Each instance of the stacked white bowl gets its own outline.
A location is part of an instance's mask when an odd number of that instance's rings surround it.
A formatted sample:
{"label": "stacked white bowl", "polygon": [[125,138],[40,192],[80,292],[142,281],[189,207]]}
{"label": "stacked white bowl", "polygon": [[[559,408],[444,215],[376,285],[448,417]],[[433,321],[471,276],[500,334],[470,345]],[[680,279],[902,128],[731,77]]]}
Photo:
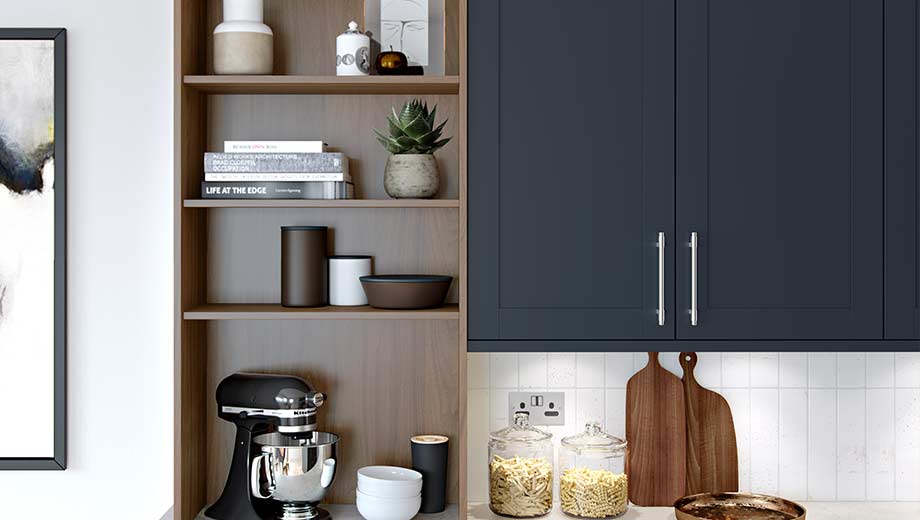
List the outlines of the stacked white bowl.
{"label": "stacked white bowl", "polygon": [[357,475],[358,482],[356,503],[358,511],[365,520],[410,520],[418,513],[421,503],[422,476],[419,472],[405,468],[388,466],[368,466],[358,470]]}

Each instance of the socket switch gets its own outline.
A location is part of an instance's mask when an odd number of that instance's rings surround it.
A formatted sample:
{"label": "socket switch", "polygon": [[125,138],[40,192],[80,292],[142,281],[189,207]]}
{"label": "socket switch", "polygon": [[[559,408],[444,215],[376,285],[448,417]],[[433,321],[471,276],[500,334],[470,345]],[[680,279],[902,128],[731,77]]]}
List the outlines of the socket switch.
{"label": "socket switch", "polygon": [[530,413],[530,423],[534,425],[553,426],[564,425],[565,411],[565,392],[509,392],[509,421],[512,425],[515,412],[524,411]]}

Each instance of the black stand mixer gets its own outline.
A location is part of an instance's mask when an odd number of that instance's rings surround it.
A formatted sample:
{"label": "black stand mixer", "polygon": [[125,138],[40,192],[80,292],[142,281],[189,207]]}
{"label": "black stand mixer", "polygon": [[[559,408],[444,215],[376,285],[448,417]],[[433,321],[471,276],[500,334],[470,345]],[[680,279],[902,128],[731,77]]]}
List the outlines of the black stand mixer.
{"label": "black stand mixer", "polygon": [[219,384],[216,394],[219,417],[237,425],[232,459],[226,485],[219,499],[205,511],[205,518],[215,520],[316,520],[329,518],[329,513],[316,507],[325,494],[335,475],[337,435],[316,431],[316,412],[325,400],[324,394],[316,391],[303,379],[292,376],[253,374],[232,374]]}

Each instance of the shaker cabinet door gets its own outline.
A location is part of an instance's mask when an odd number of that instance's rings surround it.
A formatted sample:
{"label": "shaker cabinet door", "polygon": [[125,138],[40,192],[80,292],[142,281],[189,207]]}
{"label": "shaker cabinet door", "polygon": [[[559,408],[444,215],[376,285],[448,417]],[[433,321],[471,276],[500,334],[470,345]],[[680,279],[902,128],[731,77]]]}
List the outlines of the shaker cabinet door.
{"label": "shaker cabinet door", "polygon": [[[882,339],[883,283],[883,0],[682,0],[677,3],[677,250],[678,339]],[[695,232],[697,248],[690,247]]]}
{"label": "shaker cabinet door", "polygon": [[[469,0],[468,154],[469,218],[469,339],[564,340],[674,338],[674,325],[674,2],[669,0]],[[664,325],[658,325],[659,287],[664,291]],[[665,236],[664,256],[659,259],[658,234]]]}
{"label": "shaker cabinet door", "polygon": [[885,125],[885,207],[885,339],[905,340],[920,339],[920,165],[917,160],[920,155],[919,108],[920,87],[917,80],[917,73],[920,67],[917,39],[920,28],[920,11],[917,0],[888,0],[886,12],[886,33],[885,90],[886,102]]}

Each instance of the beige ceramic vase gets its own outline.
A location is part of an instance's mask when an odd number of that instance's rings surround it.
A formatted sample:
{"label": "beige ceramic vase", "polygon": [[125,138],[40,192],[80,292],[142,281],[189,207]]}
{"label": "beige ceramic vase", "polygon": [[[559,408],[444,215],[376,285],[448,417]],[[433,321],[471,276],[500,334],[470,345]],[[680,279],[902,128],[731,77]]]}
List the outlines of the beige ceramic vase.
{"label": "beige ceramic vase", "polygon": [[385,170],[384,185],[386,193],[393,198],[430,198],[438,194],[440,179],[437,162],[433,154],[391,154],[387,161]]}
{"label": "beige ceramic vase", "polygon": [[271,74],[273,69],[273,31],[263,23],[263,0],[224,0],[223,5],[224,21],[215,28],[213,42],[213,66],[215,74],[230,75],[264,75]]}

